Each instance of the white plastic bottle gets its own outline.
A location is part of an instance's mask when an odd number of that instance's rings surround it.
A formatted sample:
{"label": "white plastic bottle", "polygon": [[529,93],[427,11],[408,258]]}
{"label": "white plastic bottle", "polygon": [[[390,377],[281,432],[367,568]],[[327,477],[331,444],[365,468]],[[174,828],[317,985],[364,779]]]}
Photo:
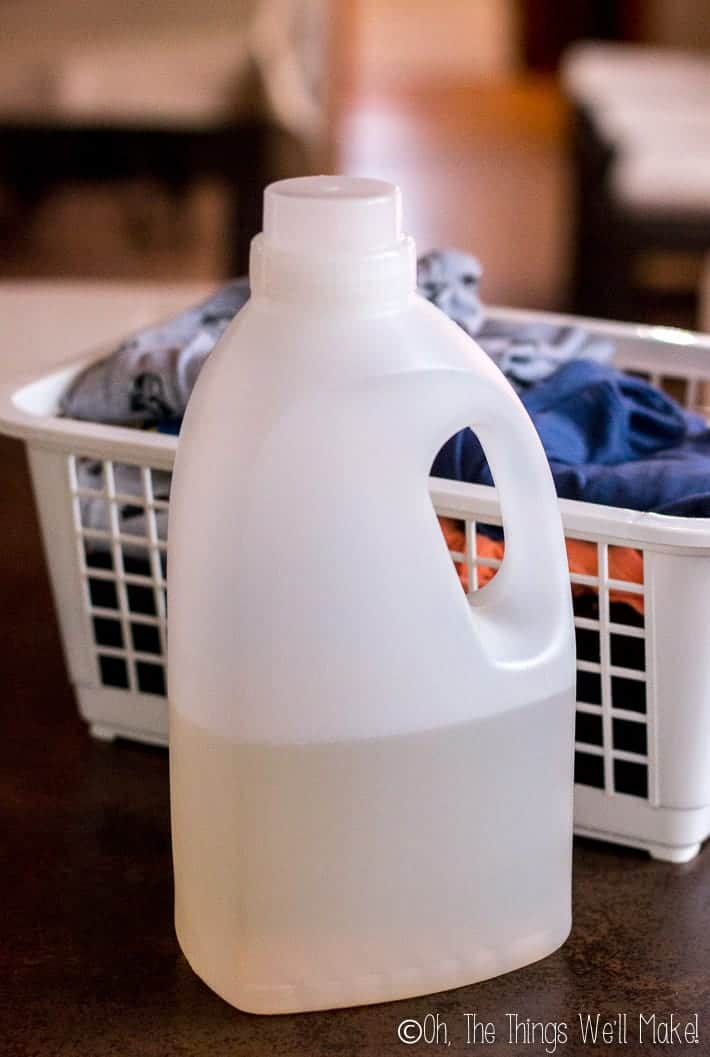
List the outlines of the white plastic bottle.
{"label": "white plastic bottle", "polygon": [[[383,1001],[469,984],[544,957],[564,942],[570,926],[574,653],[570,593],[560,519],[547,462],[531,422],[505,379],[473,341],[415,293],[414,243],[402,234],[399,191],[376,180],[321,177],[282,181],[265,190],[264,232],[252,242],[251,299],[226,332],[199,377],[180,435],[170,508],[169,617],[170,756],[176,928],[182,949],[197,974],[224,999],[249,1012],[278,1013]],[[463,425],[473,424],[486,450],[502,502],[507,552],[498,576],[469,603],[460,586],[428,496],[428,470],[439,447]]]}

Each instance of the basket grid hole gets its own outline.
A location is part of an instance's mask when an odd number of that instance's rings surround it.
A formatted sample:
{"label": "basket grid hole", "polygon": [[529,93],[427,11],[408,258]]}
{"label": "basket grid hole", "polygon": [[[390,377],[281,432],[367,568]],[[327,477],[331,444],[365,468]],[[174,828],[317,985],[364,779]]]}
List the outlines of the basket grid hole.
{"label": "basket grid hole", "polygon": [[126,585],[126,592],[129,612],[157,616],[157,609],[154,589],[150,587],[128,582]]}
{"label": "basket grid hole", "polygon": [[601,706],[602,702],[601,675],[596,672],[590,672],[578,669],[577,671],[576,694],[577,701],[592,705],[597,705]]}
{"label": "basket grid hole", "polygon": [[133,650],[142,653],[151,653],[161,657],[162,653],[160,634],[158,626],[144,623],[131,622],[131,635]]}
{"label": "basket grid hole", "polygon": [[100,495],[106,493],[106,483],[103,463],[95,458],[69,456],[68,463],[70,488],[73,494],[85,493]]}
{"label": "basket grid hole", "polygon": [[615,759],[613,765],[614,791],[644,798],[648,798],[648,768],[646,764],[625,760]]}
{"label": "basket grid hole", "polygon": [[[644,611],[637,609],[638,603],[635,595],[634,600],[637,606],[632,606],[626,601],[619,601],[612,598],[609,605],[609,618],[610,630],[624,629],[643,629],[645,625]],[[611,625],[618,626],[612,628]]]}
{"label": "basket grid hole", "polygon": [[576,742],[599,746],[603,746],[603,727],[601,714],[595,714],[581,711],[577,711],[576,715],[575,730],[575,738]]}
{"label": "basket grid hole", "polygon": [[102,646],[113,647],[123,649],[124,645],[123,629],[119,620],[109,619],[105,617],[93,617],[93,626],[94,640],[97,646]]}
{"label": "basket grid hole", "polygon": [[142,467],[138,465],[119,462],[111,462],[113,477],[114,495],[118,497],[136,497],[145,498],[145,491],[142,471]]}
{"label": "basket grid hole", "polygon": [[102,493],[95,497],[81,496],[78,499],[80,525],[84,529],[92,530],[110,534],[112,530],[112,524],[110,502]]}
{"label": "basket grid hole", "polygon": [[627,711],[646,714],[646,686],[645,681],[616,675],[611,675],[611,695],[613,707]]}
{"label": "basket grid hole", "polygon": [[614,717],[612,720],[613,744],[614,749],[643,756],[647,756],[647,724]]}
{"label": "basket grid hole", "polygon": [[161,696],[166,696],[165,674],[163,665],[139,660],[135,664],[137,685],[140,692],[153,694]]}
{"label": "basket grid hole", "polygon": [[99,653],[98,658],[102,685],[123,689],[129,689],[129,683],[127,662],[124,658]]}
{"label": "basket grid hole", "polygon": [[90,538],[82,537],[84,562],[88,569],[100,569],[112,571],[114,567],[113,558],[111,551],[97,547],[96,541]]}
{"label": "basket grid hole", "polygon": [[642,550],[630,547],[625,547],[613,544],[608,544],[608,575],[610,580],[626,582],[633,584],[641,583],[643,578],[643,566],[644,556]]}
{"label": "basket grid hole", "polygon": [[584,752],[576,751],[575,756],[574,779],[575,783],[600,789],[604,789],[605,784],[604,777],[604,761],[603,756]]}
{"label": "basket grid hole", "polygon": [[599,625],[599,597],[598,590],[587,588],[582,589],[578,587],[572,591],[573,612],[576,617],[596,622],[597,626]]}
{"label": "basket grid hole", "polygon": [[576,647],[578,660],[584,660],[599,663],[601,659],[600,644],[600,634],[598,630],[582,627],[576,627]]}
{"label": "basket grid hole", "polygon": [[119,602],[115,579],[100,579],[93,577],[89,577],[88,582],[90,603],[93,607],[119,611]]}
{"label": "basket grid hole", "polygon": [[637,670],[641,672],[645,671],[645,639],[612,633],[610,637],[610,659],[613,666]]}

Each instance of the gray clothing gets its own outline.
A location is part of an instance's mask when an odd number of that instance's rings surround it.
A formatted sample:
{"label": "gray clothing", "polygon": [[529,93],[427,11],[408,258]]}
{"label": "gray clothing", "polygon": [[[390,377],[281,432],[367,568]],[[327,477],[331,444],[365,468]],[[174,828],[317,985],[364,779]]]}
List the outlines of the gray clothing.
{"label": "gray clothing", "polygon": [[242,278],[230,282],[201,304],[188,308],[173,318],[142,330],[125,340],[107,357],[91,365],[74,380],[60,400],[60,411],[66,417],[112,424],[143,426],[182,415],[197,377],[206,357],[235,315],[250,296],[248,279]]}
{"label": "gray clothing", "polygon": [[561,365],[571,360],[582,359],[606,362],[613,356],[614,347],[610,341],[589,333],[579,326],[564,326],[543,322],[533,322],[522,324],[491,319],[483,321],[475,336],[476,340],[511,382],[518,387],[526,386],[546,379]]}

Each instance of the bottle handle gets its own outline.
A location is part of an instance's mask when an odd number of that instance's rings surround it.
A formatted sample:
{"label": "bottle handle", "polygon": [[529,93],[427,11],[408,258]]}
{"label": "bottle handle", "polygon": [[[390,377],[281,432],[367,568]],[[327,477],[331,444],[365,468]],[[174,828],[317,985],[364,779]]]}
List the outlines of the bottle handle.
{"label": "bottle handle", "polygon": [[456,370],[464,383],[463,397],[472,428],[480,440],[492,473],[499,500],[505,535],[504,561],[494,578],[472,596],[471,603],[477,632],[495,663],[508,667],[527,665],[553,652],[571,649],[570,643],[574,633],[569,576],[561,518],[550,468],[542,444],[527,412],[502,375],[495,369],[482,377],[478,371]]}

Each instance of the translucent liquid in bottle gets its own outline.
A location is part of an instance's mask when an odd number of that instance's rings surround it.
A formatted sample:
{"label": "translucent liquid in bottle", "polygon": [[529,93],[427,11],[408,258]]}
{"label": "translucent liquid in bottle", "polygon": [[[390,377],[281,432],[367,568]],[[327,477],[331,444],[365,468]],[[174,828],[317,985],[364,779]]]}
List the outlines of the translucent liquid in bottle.
{"label": "translucent liquid in bottle", "polygon": [[463,724],[406,735],[326,743],[280,744],[239,742],[212,734],[173,710],[171,718],[171,783],[177,931],[182,947],[196,972],[217,992],[243,1010],[277,1012],[400,998],[474,982],[531,962],[563,942],[570,927],[570,906],[560,903],[559,893],[568,890],[570,863],[569,743],[566,719],[570,706],[568,693]]}

